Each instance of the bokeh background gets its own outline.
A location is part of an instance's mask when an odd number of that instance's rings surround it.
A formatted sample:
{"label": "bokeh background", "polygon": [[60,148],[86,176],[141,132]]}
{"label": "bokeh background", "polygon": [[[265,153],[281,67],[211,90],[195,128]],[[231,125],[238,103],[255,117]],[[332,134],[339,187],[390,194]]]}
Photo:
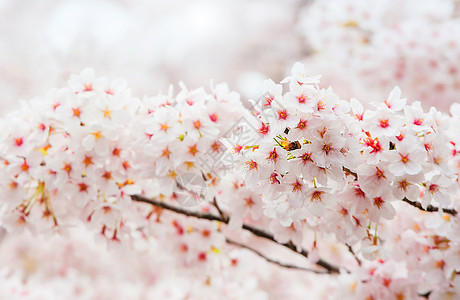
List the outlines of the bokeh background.
{"label": "bokeh background", "polygon": [[86,67],[93,67],[99,76],[106,76],[112,79],[124,77],[136,95],[155,94],[160,90],[166,91],[170,83],[176,84],[181,80],[191,87],[208,86],[210,80],[229,82],[232,89],[238,90],[247,96],[254,96],[254,84],[260,84],[267,76],[279,81],[294,62],[305,55],[307,50],[301,47],[302,39],[294,30],[299,10],[306,2],[296,0],[278,1],[269,0],[241,1],[191,1],[175,0],[171,1],[85,0],[66,1],[50,0],[42,1],[0,0],[0,96],[4,110],[13,108],[19,98],[27,99],[43,94],[52,87],[65,85],[70,75],[79,72]]}
{"label": "bokeh background", "polygon": [[170,1],[86,0],[47,0],[37,1],[15,0],[0,0],[0,115],[16,107],[19,99],[29,99],[43,94],[51,88],[64,86],[71,74],[78,73],[86,67],[93,67],[99,76],[126,78],[135,95],[154,94],[181,80],[191,87],[207,86],[212,78],[216,82],[227,82],[245,98],[254,98],[260,94],[263,80],[269,78],[279,82],[288,72],[295,61],[303,61],[312,75],[319,73],[323,75],[323,85],[330,85],[344,98],[355,97],[372,100],[386,96],[394,85],[399,85],[409,100],[422,100],[427,106],[435,104],[442,109],[447,109],[450,103],[457,101],[460,90],[460,12],[458,0],[357,0],[248,0],[194,1],[174,0]]}

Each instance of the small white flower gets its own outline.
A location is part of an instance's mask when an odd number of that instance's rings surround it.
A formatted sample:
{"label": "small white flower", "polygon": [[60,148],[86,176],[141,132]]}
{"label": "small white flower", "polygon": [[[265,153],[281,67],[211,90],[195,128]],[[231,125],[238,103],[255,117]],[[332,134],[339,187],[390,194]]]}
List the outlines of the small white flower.
{"label": "small white flower", "polygon": [[422,171],[422,166],[426,158],[426,153],[422,147],[419,142],[414,139],[406,138],[403,142],[396,144],[396,149],[386,152],[387,160],[390,162],[389,167],[389,171],[393,173],[396,176],[401,176],[405,174],[412,175],[416,175]]}

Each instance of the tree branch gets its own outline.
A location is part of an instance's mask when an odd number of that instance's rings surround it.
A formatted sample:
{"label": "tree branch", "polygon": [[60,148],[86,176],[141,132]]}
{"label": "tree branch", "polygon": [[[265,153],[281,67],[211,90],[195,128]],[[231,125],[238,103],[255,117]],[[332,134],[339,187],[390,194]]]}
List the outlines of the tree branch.
{"label": "tree branch", "polygon": [[[405,196],[405,198],[401,200],[419,209],[420,210],[428,212],[434,212],[439,211],[439,208],[431,205],[428,205],[426,209],[423,208],[420,202],[408,200]],[[451,215],[455,216],[457,215],[457,211],[454,209],[443,209],[443,212]]]}
{"label": "tree branch", "polygon": [[329,272],[324,272],[299,266],[294,265],[280,262],[270,258],[266,256],[259,251],[241,243],[231,240],[227,238],[226,241],[229,244],[231,244],[248,250],[251,251],[264,259],[269,262],[280,266],[286,268],[295,269],[312,272],[318,274],[329,274]]}
{"label": "tree branch", "polygon": [[[427,209],[423,208],[420,202],[412,201],[408,199],[405,196],[405,198],[401,200],[423,211],[430,212],[434,212],[439,211],[439,208],[431,205],[428,205]],[[358,180],[358,174],[354,172],[345,167],[341,167],[347,175],[352,175],[355,179],[355,181]],[[455,216],[457,215],[457,211],[454,209],[443,209],[443,212]]]}
{"label": "tree branch", "polygon": [[359,266],[363,265],[362,264],[361,260],[359,259],[352,248],[349,244],[344,244],[347,246],[348,250],[354,257]]}
{"label": "tree branch", "polygon": [[217,210],[220,216],[225,219],[228,218],[225,213],[221,210],[216,200],[216,197],[214,197],[213,200],[212,204],[214,205]]}
{"label": "tree branch", "polygon": [[355,179],[355,181],[358,180],[358,176],[357,173],[354,172],[347,168],[343,166],[342,168],[344,172],[348,175],[352,175]]}
{"label": "tree branch", "polygon": [[131,198],[136,201],[141,202],[147,203],[155,206],[161,208],[175,212],[181,214],[191,217],[213,221],[217,221],[225,223],[228,223],[229,220],[221,218],[221,217],[208,213],[189,211],[183,208],[171,205],[170,204],[153,199],[151,199],[138,195],[131,195]]}
{"label": "tree branch", "polygon": [[[229,220],[227,216],[223,217],[208,213],[189,211],[185,209],[163,202],[154,199],[150,199],[143,196],[137,195],[132,195],[131,198],[135,201],[147,203],[158,207],[178,213],[186,216],[193,217],[200,219],[204,219],[212,221],[216,221],[228,224]],[[260,229],[247,224],[243,224],[243,229],[249,231],[255,235],[262,238],[272,241],[289,249],[305,257],[308,257],[308,251],[302,248],[301,251],[297,251],[297,249],[292,242],[286,243],[281,243],[277,242],[272,234]],[[339,267],[335,266],[321,259],[316,262],[316,265],[320,266],[325,269],[328,273],[332,274],[336,274],[340,273]]]}

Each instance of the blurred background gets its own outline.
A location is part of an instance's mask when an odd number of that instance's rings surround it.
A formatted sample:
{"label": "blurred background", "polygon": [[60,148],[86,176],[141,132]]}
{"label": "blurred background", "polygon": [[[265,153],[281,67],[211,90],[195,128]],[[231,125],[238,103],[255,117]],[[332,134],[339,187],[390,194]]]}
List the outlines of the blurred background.
{"label": "blurred background", "polygon": [[51,88],[64,86],[70,74],[79,73],[84,67],[93,67],[99,76],[106,76],[112,79],[125,78],[136,96],[152,95],[181,80],[190,87],[207,86],[211,78],[216,82],[227,82],[245,98],[259,97],[263,79],[270,78],[277,82],[287,75],[294,62],[302,61],[311,75],[323,74],[323,86],[332,85],[335,91],[344,98],[354,97],[372,100],[386,96],[394,85],[399,85],[409,100],[423,100],[426,106],[435,104],[443,110],[457,100],[460,90],[460,45],[459,0],[453,0],[269,0],[173,1],[83,0],[47,0],[37,1],[15,0],[0,0],[0,115],[16,107],[19,99],[28,99],[42,95]]}
{"label": "blurred background", "polygon": [[170,83],[176,84],[181,80],[191,87],[208,86],[211,78],[219,82],[226,81],[233,88],[251,97],[251,82],[261,83],[267,76],[279,81],[294,62],[305,55],[307,51],[301,47],[302,39],[294,30],[297,20],[298,10],[306,3],[298,0],[277,1],[271,0],[239,1],[190,1],[176,0],[172,1],[84,0],[67,1],[49,0],[44,1],[0,0],[0,96],[6,110],[14,106],[15,99],[40,96],[52,87],[65,85],[69,76],[87,67],[93,67],[99,76],[106,76],[113,79],[121,77],[126,79],[136,95],[155,94],[160,90],[166,91]]}

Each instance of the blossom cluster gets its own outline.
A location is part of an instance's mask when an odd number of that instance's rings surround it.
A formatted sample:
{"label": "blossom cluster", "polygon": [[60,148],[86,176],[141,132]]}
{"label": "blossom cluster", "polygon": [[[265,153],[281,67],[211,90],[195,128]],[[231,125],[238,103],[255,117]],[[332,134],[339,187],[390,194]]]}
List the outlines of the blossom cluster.
{"label": "blossom cluster", "polygon": [[180,92],[174,97],[170,94],[140,99],[131,96],[123,81],[109,82],[102,78],[95,78],[93,70],[87,69],[70,79],[68,88],[53,90],[41,99],[23,103],[21,110],[13,112],[2,121],[1,150],[2,167],[1,193],[3,201],[2,226],[14,231],[27,227],[33,231],[53,231],[57,228],[62,229],[78,220],[94,225],[104,235],[116,240],[129,231],[127,220],[132,216],[135,220],[136,210],[130,210],[130,195],[143,193],[152,197],[172,197],[176,200],[201,197],[202,190],[179,192],[187,187],[176,184],[176,179],[182,174],[196,174],[213,181],[212,174],[203,174],[200,165],[210,154],[224,152],[219,139],[238,119],[243,108],[238,94],[232,92],[223,84],[212,87],[212,94],[207,94],[203,88],[190,91],[182,83]]}
{"label": "blossom cluster", "polygon": [[[243,231],[250,231],[306,256],[310,265],[341,274],[324,286],[331,285],[329,297],[348,297],[355,300],[357,295],[378,299],[408,299],[428,292],[435,299],[447,293],[458,294],[458,255],[460,248],[458,237],[458,185],[460,137],[456,131],[460,121],[460,107],[453,104],[450,117],[432,108],[426,112],[418,101],[408,105],[399,88],[394,88],[386,98],[370,104],[355,99],[343,100],[330,88],[319,88],[320,76],[307,77],[302,63],[295,63],[290,76],[278,84],[270,80],[265,83],[266,93],[248,109],[243,106],[237,93],[231,92],[225,84],[211,85],[210,94],[203,88],[190,90],[181,82],[179,93],[140,98],[132,96],[125,82],[96,78],[92,70],[86,69],[80,75],[71,77],[67,88],[50,91],[45,97],[22,103],[21,109],[11,113],[1,120],[0,133],[0,193],[1,197],[0,224],[11,236],[25,229],[33,233],[73,235],[73,227],[83,224],[114,249],[122,251],[140,251],[138,247],[153,247],[155,255],[165,260],[165,265],[191,278],[200,272],[200,291],[223,293],[230,298],[242,289],[262,299],[268,297],[257,283],[246,287],[244,282],[229,278],[239,278],[245,269],[232,254],[232,247],[250,245],[276,251]],[[169,283],[140,268],[158,288]],[[156,201],[152,206],[132,200],[139,196]],[[172,298],[195,295],[193,284],[185,292]],[[338,266],[336,271],[326,265],[325,258]],[[174,214],[158,202],[178,208]]]}
{"label": "blossom cluster", "polygon": [[[402,1],[315,1],[306,7],[301,14],[298,28],[303,36],[307,47],[312,50],[312,56],[305,58],[314,65],[326,60],[328,65],[333,65],[335,68],[319,67],[321,73],[331,82],[342,76],[347,85],[343,87],[344,93],[356,97],[356,92],[364,86],[366,97],[373,93],[380,95],[392,88],[395,82],[406,92],[410,99],[421,100],[430,105],[436,105],[440,109],[447,110],[450,103],[454,103],[460,90],[459,71],[460,46],[455,37],[460,35],[459,2],[447,0],[427,0],[419,1],[406,0]],[[337,70],[342,70],[342,75],[337,75]]]}
{"label": "blossom cluster", "polygon": [[433,108],[425,113],[418,101],[408,106],[405,99],[401,99],[401,91],[396,86],[385,101],[373,103],[373,109],[364,110],[362,103],[355,99],[348,101],[341,100],[331,89],[321,89],[316,85],[320,82],[317,77],[305,77],[302,64],[295,64],[292,76],[285,80],[289,85],[289,91],[283,94],[281,86],[267,80],[268,90],[263,99],[254,106],[255,112],[260,118],[254,126],[259,130],[251,131],[257,144],[238,144],[229,139],[227,145],[236,144],[232,149],[247,184],[256,193],[263,196],[265,214],[280,221],[282,225],[288,227],[305,221],[316,231],[334,232],[341,242],[353,242],[357,239],[373,243],[374,239],[367,228],[380,223],[381,218],[392,219],[396,214],[391,202],[406,199],[420,202],[423,208],[432,205],[448,208],[451,204],[450,197],[456,178],[453,170],[448,163],[452,152],[449,148],[449,139],[446,133],[449,123],[447,118]]}
{"label": "blossom cluster", "polygon": [[[349,101],[342,100],[330,89],[319,89],[319,77],[306,77],[302,64],[294,65],[292,76],[283,81],[289,84],[289,91],[282,93],[283,86],[267,80],[267,92],[259,102],[254,102],[253,110],[259,119],[253,126],[258,130],[252,131],[254,143],[240,144],[230,138],[224,141],[238,161],[237,165],[249,188],[254,192],[262,195],[265,215],[279,221],[282,226],[291,228],[293,232],[312,231],[319,235],[332,234],[340,242],[358,249],[364,259],[379,259],[380,263],[363,264],[351,293],[350,297],[367,294],[377,299],[389,299],[396,295],[402,295],[409,299],[425,288],[438,287],[442,292],[456,278],[458,263],[455,257],[460,249],[455,232],[459,221],[446,214],[436,215],[426,219],[417,217],[418,212],[411,211],[414,216],[404,213],[409,204],[419,204],[422,209],[435,208],[458,208],[458,133],[458,105],[452,105],[452,119],[433,108],[424,113],[419,101],[408,106],[398,87],[394,88],[385,100],[369,104],[371,109],[364,109],[361,102],[353,98]],[[298,246],[304,243],[302,235],[291,234],[290,238]],[[407,228],[393,221],[395,217],[415,228]],[[379,268],[385,275],[369,280]],[[445,223],[442,230],[428,222]],[[395,269],[406,270],[406,274],[393,273]],[[401,238],[412,244],[400,246]],[[312,253],[317,251],[313,242]],[[436,275],[438,282],[431,280]],[[402,268],[400,264],[411,264]],[[423,267],[416,266],[423,261]],[[392,280],[393,286],[387,289]]]}

